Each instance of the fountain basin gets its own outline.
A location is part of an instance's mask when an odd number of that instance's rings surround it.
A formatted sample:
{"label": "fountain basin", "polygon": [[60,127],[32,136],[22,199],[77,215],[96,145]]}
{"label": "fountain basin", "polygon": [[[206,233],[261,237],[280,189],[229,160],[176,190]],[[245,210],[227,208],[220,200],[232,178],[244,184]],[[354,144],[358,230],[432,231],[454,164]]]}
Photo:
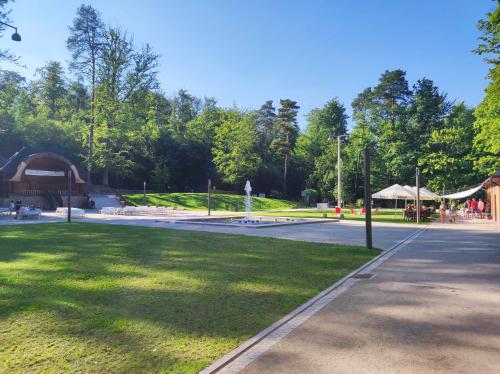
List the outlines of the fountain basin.
{"label": "fountain basin", "polygon": [[181,224],[211,225],[233,227],[256,228],[260,228],[284,226],[309,224],[331,222],[336,222],[339,220],[331,219],[314,219],[306,218],[284,217],[261,217],[257,216],[253,217],[243,217],[245,216],[238,217],[232,216],[234,217],[211,217],[195,219],[176,220],[176,223]]}

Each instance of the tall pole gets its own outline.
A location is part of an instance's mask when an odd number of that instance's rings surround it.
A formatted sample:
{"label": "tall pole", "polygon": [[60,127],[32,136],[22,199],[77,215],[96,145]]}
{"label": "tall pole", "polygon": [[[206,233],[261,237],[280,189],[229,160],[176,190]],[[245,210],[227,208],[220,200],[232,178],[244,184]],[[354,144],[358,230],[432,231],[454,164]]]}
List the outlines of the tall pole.
{"label": "tall pole", "polygon": [[70,169],[68,172],[68,195],[67,206],[68,204],[67,211],[67,222],[71,222],[71,204],[72,186],[72,172]]}
{"label": "tall pole", "polygon": [[366,211],[365,218],[366,242],[366,247],[371,250],[372,246],[372,228],[371,205],[371,198],[370,171],[370,155],[369,150],[367,147],[364,151],[364,159],[365,163],[364,178],[364,197],[365,213]]}
{"label": "tall pole", "polygon": [[209,177],[208,181],[207,192],[207,196],[208,202],[207,200],[208,210],[208,216],[212,215],[211,214],[211,180]]}
{"label": "tall pole", "polygon": [[146,205],[146,181],[144,181],[143,184],[143,205]]}
{"label": "tall pole", "polygon": [[337,136],[338,142],[338,161],[337,165],[338,183],[337,182],[338,190],[338,204],[337,204],[339,208],[342,208],[341,203],[341,190],[342,192],[341,183],[341,136]]}
{"label": "tall pole", "polygon": [[419,223],[420,223],[420,179],[420,168],[417,167],[416,170],[416,184],[417,194],[416,199],[417,197],[416,208],[417,212],[416,213],[416,222]]}

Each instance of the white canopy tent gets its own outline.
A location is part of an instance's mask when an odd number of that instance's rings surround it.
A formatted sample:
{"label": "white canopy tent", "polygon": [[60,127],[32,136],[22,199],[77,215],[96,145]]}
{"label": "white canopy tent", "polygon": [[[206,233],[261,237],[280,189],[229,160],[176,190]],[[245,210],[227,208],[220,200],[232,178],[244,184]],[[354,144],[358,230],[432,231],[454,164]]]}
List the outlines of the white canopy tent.
{"label": "white canopy tent", "polygon": [[416,194],[410,189],[408,189],[398,184],[395,184],[382,190],[372,194],[372,198],[379,199],[412,199],[416,197]]}
{"label": "white canopy tent", "polygon": [[380,199],[395,200],[395,208],[397,208],[397,200],[401,200],[416,199],[416,193],[411,190],[404,187],[398,184],[393,185],[373,194],[372,193],[372,198],[376,199]]}
{"label": "white canopy tent", "polygon": [[452,200],[458,199],[462,199],[470,196],[481,189],[484,183],[484,182],[479,185],[475,187],[471,188],[467,190],[451,194],[446,195],[442,195],[441,197],[447,199],[454,199]]}

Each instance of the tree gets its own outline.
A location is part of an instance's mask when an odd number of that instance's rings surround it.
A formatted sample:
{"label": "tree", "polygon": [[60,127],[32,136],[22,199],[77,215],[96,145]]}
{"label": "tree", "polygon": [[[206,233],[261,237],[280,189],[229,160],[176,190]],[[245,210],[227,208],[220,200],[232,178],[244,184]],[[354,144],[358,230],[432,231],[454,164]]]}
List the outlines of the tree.
{"label": "tree", "polygon": [[276,118],[276,122],[279,127],[279,138],[274,140],[271,146],[275,152],[283,158],[284,165],[283,172],[283,196],[287,198],[287,180],[289,160],[299,133],[299,130],[297,122],[297,115],[300,108],[297,104],[297,102],[289,99],[281,99],[280,102],[281,107],[278,110],[278,114]]}
{"label": "tree", "polygon": [[[17,64],[19,60],[19,58],[13,54],[7,49],[0,49],[0,61],[7,61],[12,63]],[[0,22],[7,23],[11,22],[8,16],[11,11],[6,9],[6,6],[9,0],[0,0]],[[2,34],[4,30],[8,27],[0,23],[0,39],[3,35]]]}
{"label": "tree", "polygon": [[482,32],[482,34],[479,38],[480,42],[477,48],[472,51],[479,55],[485,55],[485,61],[492,64],[497,65],[500,61],[498,57],[500,49],[500,2],[497,1],[497,7],[494,12],[489,12],[486,14],[486,18],[479,21],[477,26],[478,30]]}
{"label": "tree", "polygon": [[97,117],[100,121],[96,143],[100,165],[103,169],[102,180],[103,185],[109,185],[109,171],[111,167],[126,173],[130,171],[131,163],[129,156],[132,140],[140,133],[139,124],[133,117],[135,111],[134,102],[143,102],[143,97],[150,91],[158,88],[157,73],[157,66],[158,56],[151,49],[149,45],[144,46],[139,52],[135,50],[131,39],[124,32],[117,28],[109,28],[105,34],[98,69],[99,84],[96,93],[98,97],[96,112]]}
{"label": "tree", "polygon": [[257,125],[253,115],[244,113],[233,109],[222,112],[221,124],[216,131],[215,141],[213,151],[214,157],[213,161],[222,177],[223,181],[234,185],[242,185],[246,179],[252,178],[255,174],[261,161],[257,151],[258,140]]}
{"label": "tree", "polygon": [[261,141],[260,139],[261,151],[262,155],[266,158],[269,154],[269,149],[273,141],[277,138],[278,134],[278,130],[275,121],[276,115],[272,100],[268,100],[263,104],[257,112],[256,119],[257,125],[257,129],[260,135]]}
{"label": "tree", "polygon": [[192,95],[189,94],[187,90],[181,89],[174,98],[172,102],[172,110],[169,123],[172,133],[175,137],[181,139],[184,137],[187,123],[197,117],[200,112],[201,100]]}
{"label": "tree", "polygon": [[91,107],[88,142],[87,177],[88,186],[92,184],[91,176],[93,164],[93,150],[96,102],[95,101],[95,91],[97,80],[97,66],[104,40],[104,26],[99,13],[92,6],[82,4],[77,10],[77,15],[73,21],[73,25],[69,27],[70,35],[67,40],[67,47],[72,53],[72,60],[69,67],[80,76],[86,79],[90,87],[90,109]]}
{"label": "tree", "polygon": [[479,175],[484,176],[491,174],[500,168],[500,61],[498,57],[500,50],[500,6],[497,2],[497,9],[492,13],[487,13],[486,19],[479,21],[478,28],[483,34],[480,38],[481,42],[474,52],[480,55],[486,55],[485,60],[494,66],[490,69],[488,76],[491,81],[485,91],[485,96],[482,102],[478,106],[475,111],[476,121],[474,125],[476,132],[476,136],[474,140],[474,149],[477,155],[474,166]]}
{"label": "tree", "polygon": [[56,61],[49,61],[44,67],[37,69],[37,73],[40,77],[36,84],[41,103],[48,111],[48,119],[60,119],[60,110],[63,104],[63,102],[67,94],[66,82],[62,65]]}
{"label": "tree", "polygon": [[18,73],[4,70],[0,70],[0,159],[6,159],[21,147],[23,142],[22,137],[19,130],[18,117],[23,101],[29,97],[26,85],[26,79]]}
{"label": "tree", "polygon": [[314,159],[323,155],[325,151],[336,137],[347,133],[347,116],[345,112],[345,107],[335,98],[326,103],[322,108],[316,108],[310,111],[307,115],[307,126],[303,135],[308,140],[303,144],[307,149],[305,151],[310,159]]}
{"label": "tree", "polygon": [[306,168],[309,169],[307,181],[307,187],[317,189],[323,200],[331,198],[336,183],[335,179],[336,174],[335,167],[337,163],[337,145],[333,146],[336,140],[336,136],[347,134],[347,116],[345,112],[345,107],[335,98],[326,103],[322,108],[316,108],[310,111],[307,115],[307,126],[304,132],[299,136],[296,146],[295,155],[301,157]]}
{"label": "tree", "polygon": [[423,156],[419,159],[419,164],[422,168],[422,174],[425,175],[426,185],[435,191],[440,191],[444,187],[449,190],[457,189],[469,186],[475,183],[476,179],[476,175],[473,169],[473,164],[474,160],[472,146],[473,148],[474,130],[473,126],[474,120],[473,110],[461,103],[453,107],[454,108],[444,122],[443,127],[434,130],[426,142],[423,146]]}

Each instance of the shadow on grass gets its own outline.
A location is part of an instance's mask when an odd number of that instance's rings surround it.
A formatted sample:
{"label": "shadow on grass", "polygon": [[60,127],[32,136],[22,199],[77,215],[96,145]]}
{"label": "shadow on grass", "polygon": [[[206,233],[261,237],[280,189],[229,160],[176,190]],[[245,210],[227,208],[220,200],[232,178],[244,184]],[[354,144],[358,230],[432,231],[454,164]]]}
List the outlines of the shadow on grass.
{"label": "shadow on grass", "polygon": [[[134,370],[138,362],[146,361],[148,371],[163,370],[195,372],[257,332],[266,327],[329,285],[378,253],[357,247],[338,246],[229,235],[124,226],[73,223],[0,227],[2,246],[0,256],[0,329],[13,324],[18,327],[9,333],[12,341],[19,339],[25,342],[21,356],[35,350],[41,336],[76,339],[85,346],[86,355],[94,356],[106,347],[111,350],[95,358],[101,370],[106,370],[106,362],[121,357],[112,369]],[[53,367],[47,364],[38,368],[50,371]],[[153,354],[155,347],[162,347],[158,353]],[[56,354],[64,356],[65,351]]]}

